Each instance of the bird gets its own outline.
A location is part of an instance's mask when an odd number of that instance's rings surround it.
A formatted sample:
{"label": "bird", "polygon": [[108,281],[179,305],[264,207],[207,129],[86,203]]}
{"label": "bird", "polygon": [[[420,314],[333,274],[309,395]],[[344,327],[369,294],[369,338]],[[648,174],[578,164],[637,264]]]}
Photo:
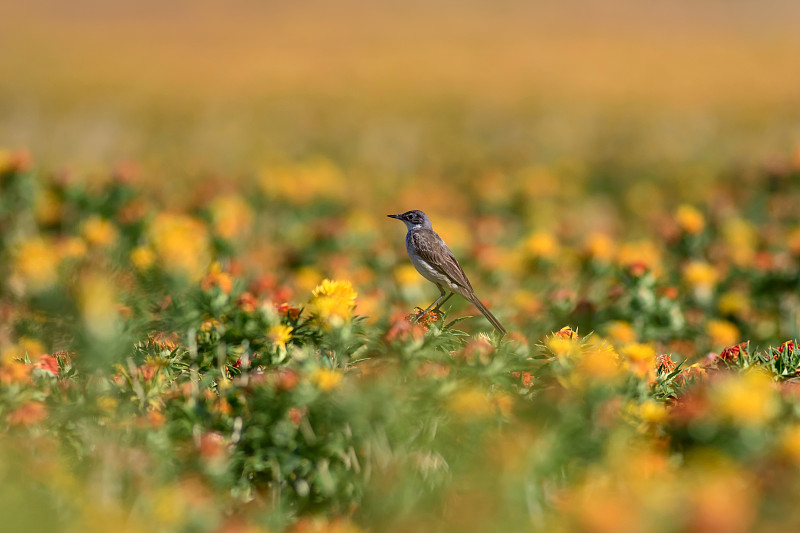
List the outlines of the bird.
{"label": "bird", "polygon": [[403,221],[407,227],[406,242],[406,249],[413,266],[422,276],[436,285],[441,295],[429,306],[417,316],[417,321],[433,308],[437,309],[456,293],[465,298],[479,310],[501,335],[505,335],[507,331],[499,321],[477,297],[464,271],[444,241],[432,228],[432,223],[426,214],[419,210],[411,210],[401,214],[391,214],[386,216]]}

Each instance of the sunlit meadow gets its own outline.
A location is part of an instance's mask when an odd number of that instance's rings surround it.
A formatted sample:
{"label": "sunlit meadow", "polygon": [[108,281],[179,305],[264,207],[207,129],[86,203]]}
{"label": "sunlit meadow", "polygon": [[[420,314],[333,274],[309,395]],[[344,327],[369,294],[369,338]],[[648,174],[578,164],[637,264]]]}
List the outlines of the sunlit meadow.
{"label": "sunlit meadow", "polygon": [[[278,3],[144,2],[133,4],[40,1],[0,3],[0,480],[0,522],[3,531],[247,533],[462,531],[649,532],[789,532],[800,527],[800,210],[800,10],[795,2],[500,2]],[[414,323],[414,313],[439,295],[405,257],[404,227],[386,214],[421,208],[458,257],[480,297],[510,331],[503,339],[460,297]]]}

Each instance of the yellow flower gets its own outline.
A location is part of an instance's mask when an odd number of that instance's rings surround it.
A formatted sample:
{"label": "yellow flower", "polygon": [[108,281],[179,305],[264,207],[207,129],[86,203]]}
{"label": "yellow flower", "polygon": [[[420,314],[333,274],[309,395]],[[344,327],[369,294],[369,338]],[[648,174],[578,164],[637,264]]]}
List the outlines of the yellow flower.
{"label": "yellow flower", "polygon": [[14,255],[14,271],[22,280],[26,286],[34,290],[44,289],[52,285],[56,280],[59,261],[59,254],[52,244],[41,239],[32,239],[21,244]]}
{"label": "yellow flower", "polygon": [[228,195],[215,198],[210,207],[211,216],[216,234],[226,239],[233,239],[243,236],[250,228],[252,223],[253,215],[250,205],[237,195]]}
{"label": "yellow flower", "polygon": [[448,408],[455,414],[465,416],[486,416],[494,413],[495,407],[490,397],[483,391],[475,387],[465,387],[457,390],[450,395],[447,404]]}
{"label": "yellow flower", "polygon": [[321,272],[313,266],[304,266],[299,268],[294,272],[293,279],[293,283],[298,292],[310,292],[318,285],[319,279],[323,277]]}
{"label": "yellow flower", "polygon": [[617,261],[619,265],[627,267],[636,264],[642,264],[650,270],[658,272],[660,265],[661,253],[653,242],[646,240],[624,243],[619,249],[617,256]]}
{"label": "yellow flower", "polygon": [[405,263],[398,266],[394,271],[394,276],[397,283],[402,287],[418,287],[422,285],[425,280],[410,263]]}
{"label": "yellow flower", "polygon": [[796,464],[800,464],[800,424],[795,423],[785,430],[780,441],[780,446],[782,453]]}
{"label": "yellow flower", "polygon": [[721,229],[722,234],[727,244],[728,250],[732,258],[734,263],[740,266],[749,266],[755,258],[758,238],[758,233],[754,226],[748,221],[738,218],[732,218],[724,222]]}
{"label": "yellow flower", "polygon": [[707,290],[711,289],[717,284],[718,274],[714,267],[708,263],[703,261],[692,261],[684,267],[683,276],[684,281],[690,286],[696,289]]}
{"label": "yellow flower", "polygon": [[584,244],[585,253],[591,258],[597,261],[604,262],[611,262],[616,252],[616,245],[612,239],[607,235],[602,233],[591,233],[587,238]]}
{"label": "yellow flower", "polygon": [[267,336],[274,345],[285,348],[286,344],[291,340],[292,336],[293,327],[281,324],[269,328]]}
{"label": "yellow flower", "polygon": [[61,257],[69,259],[78,259],[82,257],[86,254],[87,250],[86,242],[82,239],[78,237],[68,237],[58,243],[58,250]]}
{"label": "yellow flower", "polygon": [[615,343],[630,343],[636,341],[636,335],[634,330],[630,323],[625,321],[611,321],[606,327],[606,333]]}
{"label": "yellow flower", "polygon": [[535,258],[552,259],[559,253],[559,246],[558,242],[552,234],[545,232],[537,232],[529,236],[523,245],[531,257]]}
{"label": "yellow flower", "polygon": [[512,396],[507,393],[498,392],[492,395],[491,400],[493,404],[496,409],[502,416],[507,417],[511,415],[513,407],[514,402]]}
{"label": "yellow flower", "polygon": [[654,348],[648,344],[642,343],[629,343],[620,348],[620,354],[627,359],[634,374],[642,378],[652,379],[655,377],[656,363],[656,353]]}
{"label": "yellow flower", "polygon": [[684,204],[678,207],[675,214],[675,218],[678,225],[685,233],[696,235],[702,232],[705,227],[705,220],[701,212],[692,206]]}
{"label": "yellow flower", "polygon": [[338,387],[343,377],[342,373],[331,369],[319,368],[312,373],[310,377],[311,382],[315,384],[321,391],[326,393],[331,391]]}
{"label": "yellow flower", "polygon": [[749,310],[750,304],[748,294],[742,291],[729,291],[720,296],[718,304],[718,308],[721,313],[727,315],[739,315]]}
{"label": "yellow flower", "polygon": [[357,293],[353,289],[351,283],[346,281],[334,281],[326,279],[314,289],[307,308],[310,313],[317,318],[326,326],[340,326],[347,322],[351,319]]}
{"label": "yellow flower", "polygon": [[738,329],[733,323],[723,320],[712,319],[707,322],[706,326],[706,330],[711,340],[711,345],[717,348],[722,348],[733,345],[739,341],[740,333]]}
{"label": "yellow flower", "polygon": [[109,221],[94,214],[84,222],[82,228],[82,233],[87,242],[91,245],[98,247],[105,247],[115,242],[117,238],[118,234],[117,228]]}
{"label": "yellow flower", "polygon": [[187,277],[194,281],[199,280],[206,272],[211,261],[210,249],[206,227],[200,220],[185,215],[165,213],[160,213],[155,218],[150,229],[151,239],[155,253],[163,266],[170,273]]}
{"label": "yellow flower", "polygon": [[82,318],[87,329],[94,337],[106,340],[112,338],[119,333],[119,309],[114,288],[106,276],[90,275],[81,280],[80,287],[79,300]]}
{"label": "yellow flower", "polygon": [[62,203],[55,193],[48,189],[41,190],[36,198],[34,207],[36,220],[41,224],[48,225],[56,224],[61,220],[62,212]]}
{"label": "yellow flower", "polygon": [[759,425],[767,422],[777,414],[779,409],[779,404],[772,379],[765,372],[752,370],[739,374],[730,374],[726,376],[717,383],[712,391],[712,399],[718,413],[723,417],[741,425]]}
{"label": "yellow flower", "polygon": [[130,260],[134,267],[141,272],[148,270],[154,263],[156,258],[155,254],[151,248],[146,246],[139,246],[132,250],[130,254]]}
{"label": "yellow flower", "polygon": [[550,351],[557,357],[565,357],[571,355],[576,355],[580,353],[580,344],[575,340],[568,338],[553,335],[546,338],[545,344]]}
{"label": "yellow flower", "polygon": [[592,336],[589,340],[578,368],[581,372],[591,379],[602,380],[607,380],[612,379],[621,374],[622,370],[619,356],[610,344],[597,337]]}
{"label": "yellow flower", "polygon": [[666,420],[667,415],[667,411],[666,407],[663,403],[652,400],[648,400],[639,405],[638,414],[642,421],[653,424],[657,424]]}
{"label": "yellow flower", "polygon": [[118,403],[116,399],[108,396],[101,396],[96,400],[97,406],[102,410],[111,413],[115,411],[117,407]]}
{"label": "yellow flower", "polygon": [[320,158],[310,161],[296,164],[274,165],[262,172],[259,181],[262,191],[269,197],[276,200],[283,200],[296,205],[306,205],[319,199],[337,200],[348,194],[349,188],[341,171],[332,161]]}

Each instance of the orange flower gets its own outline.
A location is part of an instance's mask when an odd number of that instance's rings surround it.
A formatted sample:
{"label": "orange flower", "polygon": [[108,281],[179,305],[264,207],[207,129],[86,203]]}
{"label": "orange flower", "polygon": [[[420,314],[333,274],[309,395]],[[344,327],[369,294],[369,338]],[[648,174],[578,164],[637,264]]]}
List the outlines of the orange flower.
{"label": "orange flower", "polygon": [[230,274],[223,272],[219,263],[213,263],[208,273],[201,281],[201,287],[204,291],[208,291],[213,287],[219,287],[225,294],[229,294],[231,291],[233,286],[233,282]]}
{"label": "orange flower", "polygon": [[656,364],[657,368],[663,372],[668,374],[672,372],[677,368],[677,364],[671,358],[670,354],[662,354],[657,356],[656,360]]}
{"label": "orange flower", "polygon": [[533,376],[530,372],[522,371],[524,372],[516,371],[511,374],[513,378],[518,378],[523,387],[528,388],[532,386],[534,382]]}
{"label": "orange flower", "polygon": [[578,336],[577,332],[573,331],[570,326],[565,326],[558,331],[554,333],[555,336],[572,340],[578,340]]}
{"label": "orange flower", "polygon": [[47,414],[45,405],[43,403],[33,401],[25,404],[8,414],[8,422],[10,425],[29,426],[36,424],[45,419]]}

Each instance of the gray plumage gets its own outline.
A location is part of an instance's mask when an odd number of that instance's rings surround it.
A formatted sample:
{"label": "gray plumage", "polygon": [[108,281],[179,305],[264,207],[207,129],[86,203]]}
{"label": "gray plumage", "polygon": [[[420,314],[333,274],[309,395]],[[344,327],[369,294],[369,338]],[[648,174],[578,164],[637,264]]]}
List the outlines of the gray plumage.
{"label": "gray plumage", "polygon": [[[412,264],[421,275],[436,285],[442,295],[419,315],[422,316],[435,306],[441,305],[455,293],[459,294],[475,306],[503,336],[507,332],[497,319],[477,297],[464,271],[443,240],[432,228],[431,222],[423,212],[418,210],[413,210],[402,214],[387,216],[403,221],[408,229],[406,237],[406,249]],[[450,294],[446,296],[445,288],[450,290]]]}

